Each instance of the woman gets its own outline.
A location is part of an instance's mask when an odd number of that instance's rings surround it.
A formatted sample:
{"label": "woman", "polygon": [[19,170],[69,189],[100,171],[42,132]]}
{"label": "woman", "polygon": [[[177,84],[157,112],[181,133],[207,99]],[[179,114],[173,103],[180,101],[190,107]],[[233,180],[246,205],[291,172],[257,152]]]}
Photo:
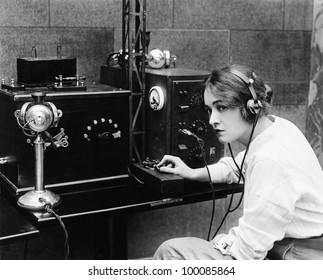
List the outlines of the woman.
{"label": "woman", "polygon": [[323,173],[316,156],[308,142],[298,128],[289,121],[269,114],[270,107],[267,88],[261,79],[256,76],[250,68],[236,65],[213,72],[205,83],[204,98],[205,106],[209,114],[209,122],[215,131],[220,142],[229,144],[234,141],[242,143],[247,148],[235,157],[224,157],[217,163],[208,166],[210,177],[207,168],[190,169],[180,158],[169,155],[165,155],[157,167],[163,172],[176,174],[190,180],[208,182],[209,176],[214,183],[222,182],[233,183],[244,181],[244,192],[243,215],[239,220],[238,226],[231,228],[227,234],[220,234],[210,241],[192,237],[171,239],[165,242],[159,247],[154,256],[155,259],[263,259],[267,258],[290,259],[323,259]]}

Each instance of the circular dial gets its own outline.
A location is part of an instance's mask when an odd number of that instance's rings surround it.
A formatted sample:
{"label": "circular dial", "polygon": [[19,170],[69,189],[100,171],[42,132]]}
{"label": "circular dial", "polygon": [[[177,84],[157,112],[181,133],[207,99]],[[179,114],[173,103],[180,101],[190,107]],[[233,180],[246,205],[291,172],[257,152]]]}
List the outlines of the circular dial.
{"label": "circular dial", "polygon": [[203,108],[204,103],[202,94],[195,94],[191,97],[190,102],[190,107],[196,110],[202,110]]}
{"label": "circular dial", "polygon": [[117,123],[116,123],[111,119],[105,119],[104,117],[100,117],[102,118],[95,119],[90,122],[86,127],[86,131],[83,134],[83,136],[86,140],[91,141],[99,141],[100,145],[103,147],[110,145],[112,143],[121,139],[121,132]]}
{"label": "circular dial", "polygon": [[155,111],[161,110],[164,106],[165,100],[165,96],[163,91],[161,87],[157,86],[155,86],[151,88],[149,92],[149,102],[150,108],[154,110]]}
{"label": "circular dial", "polygon": [[202,135],[206,133],[207,131],[207,125],[201,120],[196,120],[191,124],[189,129],[194,133],[198,135]]}

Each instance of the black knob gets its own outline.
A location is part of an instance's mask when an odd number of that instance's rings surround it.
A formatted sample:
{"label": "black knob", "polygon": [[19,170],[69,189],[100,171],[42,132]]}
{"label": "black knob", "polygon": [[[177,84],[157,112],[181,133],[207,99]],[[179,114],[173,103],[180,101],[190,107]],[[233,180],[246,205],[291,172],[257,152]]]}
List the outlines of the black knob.
{"label": "black knob", "polygon": [[99,137],[98,135],[100,143],[102,146],[106,146],[110,144],[111,144],[111,143],[113,139],[113,137],[111,133],[109,132],[104,132],[100,134],[99,133]]}
{"label": "black knob", "polygon": [[205,123],[203,121],[199,120],[195,120],[190,126],[190,130],[194,133],[198,135],[202,135],[206,133],[207,131],[207,127]]}

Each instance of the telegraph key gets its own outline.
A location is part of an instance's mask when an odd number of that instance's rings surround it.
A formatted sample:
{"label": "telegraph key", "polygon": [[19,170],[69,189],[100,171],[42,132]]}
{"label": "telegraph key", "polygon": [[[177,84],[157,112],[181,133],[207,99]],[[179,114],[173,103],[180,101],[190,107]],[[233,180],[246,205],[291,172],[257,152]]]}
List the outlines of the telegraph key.
{"label": "telegraph key", "polygon": [[55,77],[56,82],[53,84],[51,88],[55,91],[59,92],[68,91],[85,91],[86,89],[84,82],[86,79],[86,77],[84,76],[80,76],[77,74],[76,73],[75,77],[63,77],[63,75],[58,75],[58,77]]}

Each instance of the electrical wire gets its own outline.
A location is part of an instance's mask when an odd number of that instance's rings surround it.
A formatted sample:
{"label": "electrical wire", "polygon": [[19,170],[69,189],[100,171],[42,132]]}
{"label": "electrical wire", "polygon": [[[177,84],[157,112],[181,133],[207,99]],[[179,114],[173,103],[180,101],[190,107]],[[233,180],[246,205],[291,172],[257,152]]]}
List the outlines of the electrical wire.
{"label": "electrical wire", "polygon": [[29,131],[33,132],[34,131],[26,126],[31,122],[35,120],[33,119],[31,119],[28,121],[23,125],[20,123],[19,118],[20,117],[16,117],[17,122],[18,124],[22,129],[22,131],[26,136],[31,137],[35,137],[35,134],[30,134],[26,132]]}
{"label": "electrical wire", "polygon": [[144,185],[145,183],[135,176],[131,171],[129,167],[130,166],[127,166],[127,170],[130,177],[136,180],[139,184]]}
{"label": "electrical wire", "polygon": [[65,239],[64,248],[65,255],[65,259],[66,261],[69,257],[70,250],[69,247],[68,239],[69,239],[67,230],[66,229],[65,225],[62,220],[60,216],[52,209],[52,205],[50,204],[46,204],[44,207],[45,210],[49,213],[53,215],[58,221],[63,230],[64,235]]}
{"label": "electrical wire", "polygon": [[213,236],[212,239],[216,236],[223,224],[228,214],[234,212],[240,205],[242,201],[244,194],[244,187],[240,198],[240,199],[237,205],[232,210],[231,208],[233,200],[234,195],[236,191],[237,186],[240,184],[241,178],[245,179],[244,178],[242,170],[245,159],[251,143],[255,128],[258,121],[259,115],[260,114],[257,114],[254,121],[251,133],[249,138],[244,156],[240,167],[237,164],[233,155],[232,150],[229,143],[229,148],[231,155],[232,158],[239,172],[239,176],[238,181],[233,190],[230,198],[229,205],[225,214],[221,221],[220,225],[219,226]]}
{"label": "electrical wire", "polygon": [[193,135],[197,140],[201,153],[207,172],[210,186],[211,186],[212,192],[212,211],[210,223],[208,232],[207,237],[207,241],[208,239],[209,241],[212,228],[213,220],[214,220],[215,206],[215,191],[213,183],[211,177],[209,169],[207,163],[203,147],[204,147],[204,141],[198,137],[194,134]]}

